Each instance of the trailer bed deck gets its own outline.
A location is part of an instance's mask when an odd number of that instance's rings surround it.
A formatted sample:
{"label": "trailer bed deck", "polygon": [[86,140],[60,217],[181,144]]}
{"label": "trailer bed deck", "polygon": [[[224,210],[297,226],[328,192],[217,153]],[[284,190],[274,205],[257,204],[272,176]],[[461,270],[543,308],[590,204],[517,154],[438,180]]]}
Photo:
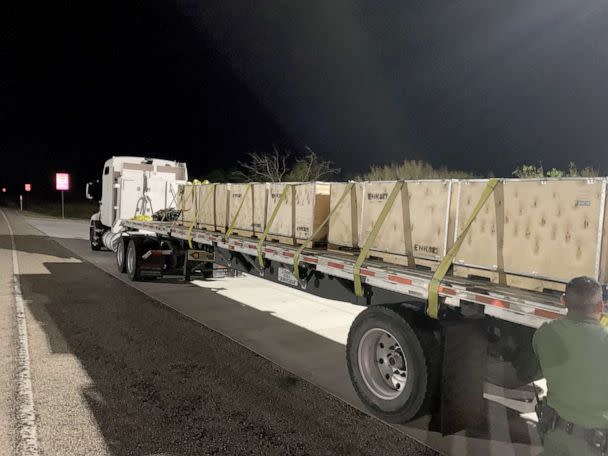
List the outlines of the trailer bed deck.
{"label": "trailer bed deck", "polygon": [[[563,317],[567,310],[560,304],[559,293],[553,292],[547,293],[537,292],[499,285],[487,281],[446,276],[439,287],[439,295],[445,306],[460,307],[462,302],[474,303],[483,306],[485,315],[531,327],[537,327],[546,321]],[[360,271],[362,283],[422,300],[428,300],[428,290],[434,272],[424,270],[420,270],[373,260],[364,261]],[[258,239],[235,236],[227,237],[222,233],[180,226],[173,222],[127,220],[122,222],[122,226],[128,229],[146,231],[159,235],[218,247],[250,256],[258,257]],[[307,264],[319,271],[332,276],[354,281],[353,269],[356,261],[354,256],[320,248],[305,248],[300,256],[300,264]],[[282,244],[275,242],[265,242],[262,249],[262,254],[265,258],[293,267],[294,259],[298,246]]]}

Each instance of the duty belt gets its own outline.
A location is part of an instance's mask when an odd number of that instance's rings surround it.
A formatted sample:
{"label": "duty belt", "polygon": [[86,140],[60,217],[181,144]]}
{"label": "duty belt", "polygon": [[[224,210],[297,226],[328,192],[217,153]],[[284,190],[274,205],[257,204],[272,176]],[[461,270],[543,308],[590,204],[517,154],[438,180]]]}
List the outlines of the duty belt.
{"label": "duty belt", "polygon": [[598,451],[602,455],[608,454],[608,429],[588,428],[581,426],[564,419],[553,409],[555,413],[551,428],[554,429],[560,429],[568,434],[585,440],[590,446]]}

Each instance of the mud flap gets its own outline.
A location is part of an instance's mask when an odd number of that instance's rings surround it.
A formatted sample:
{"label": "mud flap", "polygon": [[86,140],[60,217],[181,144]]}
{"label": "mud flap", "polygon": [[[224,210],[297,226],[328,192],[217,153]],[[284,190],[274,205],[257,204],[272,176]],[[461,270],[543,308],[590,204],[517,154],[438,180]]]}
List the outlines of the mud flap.
{"label": "mud flap", "polygon": [[440,391],[440,430],[443,435],[451,434],[464,430],[479,430],[485,428],[486,416],[486,405],[483,397],[484,387],[485,370],[487,355],[487,338],[483,330],[481,320],[463,320],[465,321],[442,322],[443,351],[443,358]]}

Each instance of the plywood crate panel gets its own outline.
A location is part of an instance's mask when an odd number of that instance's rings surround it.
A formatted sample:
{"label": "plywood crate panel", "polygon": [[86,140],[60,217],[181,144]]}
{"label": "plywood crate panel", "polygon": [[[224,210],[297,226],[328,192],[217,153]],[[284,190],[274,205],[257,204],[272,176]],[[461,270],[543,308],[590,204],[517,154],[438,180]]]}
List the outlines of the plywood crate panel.
{"label": "plywood crate panel", "polygon": [[231,184],[230,188],[228,210],[228,214],[227,227],[234,223],[234,231],[242,230],[243,231],[251,232],[253,228],[253,191],[251,184]]}
{"label": "plywood crate panel", "polygon": [[[423,180],[405,182],[391,209],[385,219],[369,251],[397,256],[392,260],[411,265],[412,260],[401,261],[398,256],[437,262],[445,255],[448,243],[448,220],[452,180]],[[396,183],[392,181],[363,182],[362,196],[359,238],[359,246],[363,247],[388,198]],[[420,264],[428,265],[421,260]]]}
{"label": "plywood crate panel", "polygon": [[[502,179],[472,224],[471,228],[454,260],[454,274],[460,276],[480,275],[503,284],[533,289],[551,288],[562,289],[560,285],[579,275],[588,275],[602,280],[604,273],[600,268],[600,248],[604,229],[605,183],[603,179],[572,178],[568,179],[536,179],[530,180]],[[459,186],[459,195],[456,236],[460,234],[466,221],[487,185],[487,181],[460,181]],[[557,282],[554,287],[549,282]]]}
{"label": "plywood crate panel", "polygon": [[[228,226],[234,222],[234,233],[244,235],[253,235],[261,233],[265,229],[266,199],[266,192],[267,184],[263,183],[253,183],[249,184],[231,184],[229,208]],[[238,208],[243,203],[240,210]]]}
{"label": "plywood crate panel", "polygon": [[215,200],[215,189],[216,185],[212,184],[203,184],[199,186],[197,194],[197,207],[198,205],[197,223],[198,227],[214,231],[216,227]]}
{"label": "plywood crate panel", "polygon": [[294,234],[295,217],[294,194],[294,184],[269,183],[267,198],[267,223],[269,223],[271,217],[280,200],[282,192],[287,188],[285,197],[278,209],[274,220],[268,231],[268,235],[276,235],[293,238]]}
{"label": "plywood crate panel", "polygon": [[195,221],[197,200],[196,202],[198,185],[190,184],[181,184],[179,187],[179,193],[178,208],[181,212],[180,221],[184,224],[190,224]]}
{"label": "plywood crate panel", "polygon": [[[313,234],[327,216],[329,212],[330,184],[326,183],[313,182],[309,183],[282,184],[270,183],[268,191],[267,220],[269,220],[283,190],[288,186],[285,199],[279,208],[275,219],[269,230],[269,235],[298,240],[304,240]],[[328,227],[326,225],[311,241],[326,241]]]}
{"label": "plywood crate panel", "polygon": [[334,211],[329,221],[328,243],[333,246],[352,248],[358,248],[359,242],[359,231],[361,212],[361,206],[363,187],[363,183],[358,183],[353,186],[337,208],[338,202],[343,195],[347,188],[348,183],[330,183],[330,210]]}

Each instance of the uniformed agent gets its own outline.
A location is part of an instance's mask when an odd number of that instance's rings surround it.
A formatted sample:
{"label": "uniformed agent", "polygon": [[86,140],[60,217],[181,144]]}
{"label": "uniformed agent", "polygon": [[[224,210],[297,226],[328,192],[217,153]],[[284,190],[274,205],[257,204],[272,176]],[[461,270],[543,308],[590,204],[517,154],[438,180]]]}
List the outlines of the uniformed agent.
{"label": "uniformed agent", "polygon": [[561,299],[568,310],[566,318],[543,324],[534,334],[533,345],[543,374],[547,382],[548,395],[540,405],[539,422],[539,431],[544,441],[544,456],[561,456],[608,455],[607,443],[608,427],[608,329],[600,324],[604,305],[601,285],[594,279],[587,277],[576,277],[569,282]]}

